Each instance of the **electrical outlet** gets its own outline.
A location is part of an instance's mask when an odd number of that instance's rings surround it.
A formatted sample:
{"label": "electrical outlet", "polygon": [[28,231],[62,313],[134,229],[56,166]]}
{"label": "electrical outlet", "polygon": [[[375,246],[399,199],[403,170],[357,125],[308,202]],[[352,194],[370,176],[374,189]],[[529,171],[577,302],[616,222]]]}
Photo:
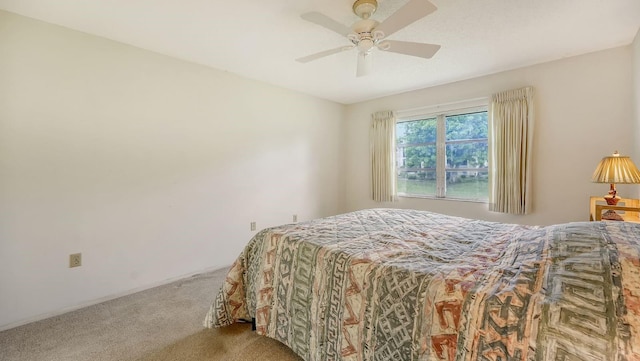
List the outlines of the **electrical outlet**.
{"label": "electrical outlet", "polygon": [[298,222],[298,218],[297,214],[294,214],[292,218],[293,222],[296,223]]}
{"label": "electrical outlet", "polygon": [[255,231],[256,229],[256,222],[254,221],[255,222],[251,222],[250,225],[250,229],[251,231]]}
{"label": "electrical outlet", "polygon": [[82,258],[81,253],[77,253],[75,254],[71,254],[69,257],[69,266],[70,268],[82,266]]}

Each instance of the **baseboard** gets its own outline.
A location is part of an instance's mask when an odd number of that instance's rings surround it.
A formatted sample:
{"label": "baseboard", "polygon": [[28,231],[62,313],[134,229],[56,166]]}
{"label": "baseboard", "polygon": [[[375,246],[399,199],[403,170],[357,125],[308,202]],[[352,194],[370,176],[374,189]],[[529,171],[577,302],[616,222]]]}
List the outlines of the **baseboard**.
{"label": "baseboard", "polygon": [[83,308],[91,306],[122,297],[153,288],[161,286],[181,280],[189,278],[199,274],[211,272],[230,267],[230,265],[226,267],[214,267],[174,277],[129,290],[110,295],[96,299],[84,302],[74,306],[68,307],[62,309],[41,314],[4,325],[0,325],[0,332],[31,323],[57,316]]}

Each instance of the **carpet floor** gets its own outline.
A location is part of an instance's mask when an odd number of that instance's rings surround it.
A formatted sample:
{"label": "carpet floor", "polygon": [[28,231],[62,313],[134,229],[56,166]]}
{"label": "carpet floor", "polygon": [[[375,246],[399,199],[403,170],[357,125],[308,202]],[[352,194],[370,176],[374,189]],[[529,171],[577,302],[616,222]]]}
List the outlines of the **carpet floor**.
{"label": "carpet floor", "polygon": [[202,325],[205,315],[224,279],[227,268],[192,277],[47,319],[0,332],[0,361],[186,361],[243,361],[247,360],[280,361],[301,361],[289,348],[277,341],[255,334],[249,324],[238,324],[218,329],[205,329]]}

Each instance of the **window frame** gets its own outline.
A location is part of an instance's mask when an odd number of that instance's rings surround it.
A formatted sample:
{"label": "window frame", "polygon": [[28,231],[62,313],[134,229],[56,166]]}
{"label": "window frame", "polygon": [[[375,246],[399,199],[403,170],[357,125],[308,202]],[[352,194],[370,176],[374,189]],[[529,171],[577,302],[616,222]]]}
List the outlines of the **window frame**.
{"label": "window frame", "polygon": [[[460,102],[452,103],[429,107],[418,108],[409,110],[396,112],[397,123],[401,123],[408,122],[431,119],[436,119],[436,168],[424,168],[424,170],[436,172],[436,190],[434,195],[402,193],[398,192],[398,197],[409,198],[420,198],[439,199],[483,203],[488,203],[488,199],[470,198],[463,198],[446,196],[446,177],[447,171],[453,168],[446,168],[446,148],[448,144],[458,144],[487,142],[487,153],[490,147],[489,134],[487,134],[487,138],[458,140],[446,141],[446,118],[452,116],[482,112],[489,114],[489,106],[487,97]],[[433,145],[435,142],[426,142],[422,143],[412,143],[411,146],[420,146]],[[396,158],[396,172],[400,172],[399,160]],[[489,166],[480,169],[489,172]],[[397,143],[395,153],[401,148]],[[404,171],[415,168],[403,168]],[[461,167],[460,171],[468,170]],[[487,196],[490,190],[487,189]],[[487,118],[487,127],[489,121]]]}

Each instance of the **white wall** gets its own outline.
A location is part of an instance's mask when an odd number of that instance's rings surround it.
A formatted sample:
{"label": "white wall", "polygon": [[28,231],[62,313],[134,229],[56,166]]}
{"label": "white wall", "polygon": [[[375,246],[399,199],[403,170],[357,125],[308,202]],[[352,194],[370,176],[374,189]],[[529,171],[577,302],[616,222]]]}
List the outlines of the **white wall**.
{"label": "white wall", "polygon": [[[295,212],[303,220],[339,213],[343,196],[341,169],[344,106],[56,26],[0,11],[0,329],[188,274],[229,265],[254,233],[249,231],[249,221],[257,221],[258,228],[290,222]],[[68,254],[82,251],[83,267],[68,269]]]}
{"label": "white wall", "polygon": [[[634,107],[633,117],[635,126],[634,136],[635,144],[635,151],[632,158],[636,166],[640,167],[640,29],[639,29],[632,44],[632,67],[634,86],[632,103]],[[638,187],[636,198],[640,198],[640,187]]]}
{"label": "white wall", "polygon": [[[631,94],[631,47],[627,46],[459,82],[406,93],[348,106],[347,111],[347,163],[346,208],[350,210],[379,206],[420,209],[473,218],[529,224],[549,224],[588,219],[589,196],[606,194],[609,185],[591,183],[591,176],[601,158],[616,150],[629,155],[634,149]],[[527,86],[535,87],[536,120],[533,162],[533,213],[526,216],[511,216],[489,212],[486,204],[427,199],[403,198],[397,203],[376,203],[370,200],[370,189],[368,129],[372,112],[383,110],[400,110],[490,96],[495,92]],[[618,186],[622,195],[631,196],[632,186]]]}

